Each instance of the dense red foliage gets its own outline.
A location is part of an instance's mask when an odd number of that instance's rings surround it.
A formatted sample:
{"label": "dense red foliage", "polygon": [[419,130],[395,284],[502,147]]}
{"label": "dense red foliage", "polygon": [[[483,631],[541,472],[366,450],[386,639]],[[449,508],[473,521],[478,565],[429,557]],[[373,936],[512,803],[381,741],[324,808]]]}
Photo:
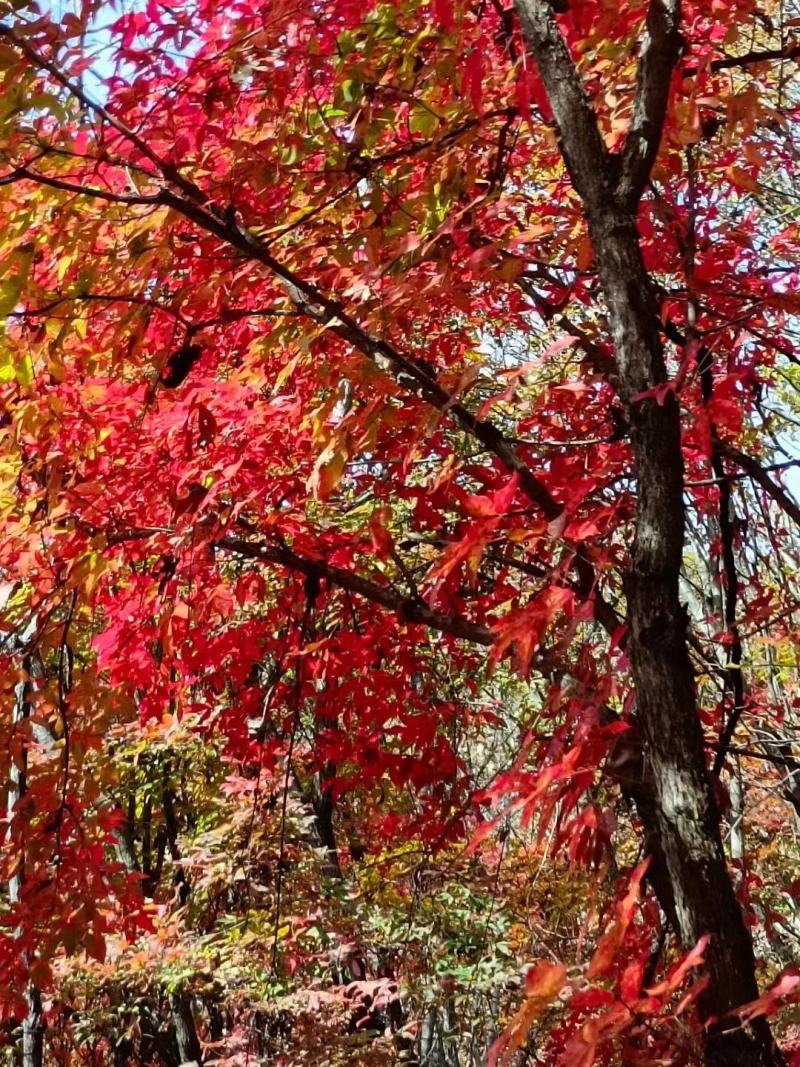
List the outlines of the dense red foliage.
{"label": "dense red foliage", "polygon": [[[494,1063],[509,1063],[536,1019],[563,1004],[546,1063],[590,1064],[629,1033],[629,1063],[686,1055],[703,946],[686,945],[662,966],[653,951],[663,919],[635,859],[637,826],[619,792],[638,757],[622,581],[633,531],[636,482],[610,337],[582,204],[571,186],[543,87],[510,5],[440,1],[368,5],[350,0],[148,4],[110,19],[103,3],[55,18],[23,7],[2,28],[2,399],[3,421],[1,573],[6,589],[2,766],[13,781],[1,873],[19,884],[0,912],[0,1016],[21,1019],[28,982],[49,997],[66,960],[83,950],[102,965],[108,949],[163,929],[142,879],[113,848],[125,816],[118,752],[199,742],[218,753],[221,770],[205,791],[272,822],[274,933],[262,938],[277,971],[291,975],[305,956],[288,942],[276,963],[277,930],[309,889],[289,890],[298,844],[286,839],[287,798],[317,796],[317,830],[327,802],[340,839],[319,837],[333,878],[402,843],[435,857],[469,845],[477,854],[512,825],[577,868],[606,871],[611,854],[636,870],[587,910],[584,933],[596,947],[529,971],[527,997],[493,1050]],[[646,395],[679,398],[690,531],[684,571],[703,727],[728,781],[726,722],[751,749],[796,709],[794,681],[758,670],[766,654],[786,667],[794,628],[797,507],[771,463],[790,442],[796,355],[798,221],[787,188],[796,164],[796,21],[742,0],[701,0],[683,5],[682,39],[657,158],[638,210],[641,250],[658,292],[670,377]],[[622,150],[631,117],[646,3],[575,2],[558,18],[610,151]],[[750,908],[770,872],[740,857],[742,899]],[[796,986],[787,978],[763,1008],[771,1013]],[[512,758],[491,753],[511,724]],[[744,698],[729,676],[747,662]]]}

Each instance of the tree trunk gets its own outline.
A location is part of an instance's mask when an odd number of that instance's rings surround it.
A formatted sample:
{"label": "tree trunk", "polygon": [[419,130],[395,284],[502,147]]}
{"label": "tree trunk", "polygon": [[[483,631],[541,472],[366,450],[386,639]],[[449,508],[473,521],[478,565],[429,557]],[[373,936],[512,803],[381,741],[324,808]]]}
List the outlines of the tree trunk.
{"label": "tree trunk", "polygon": [[140,870],[135,844],[135,797],[131,791],[127,811],[120,806],[118,810],[120,822],[114,833],[115,845],[117,856],[127,871],[132,873]]}
{"label": "tree trunk", "polygon": [[39,992],[33,985],[29,985],[26,995],[26,1001],[28,1008],[22,1027],[22,1067],[42,1067],[43,1062],[44,1028],[41,999]]}
{"label": "tree trunk", "polygon": [[196,1063],[198,1067],[202,1064],[202,1052],[195,1025],[190,994],[185,990],[179,990],[170,994],[169,1001],[172,1014],[180,1064]]}
{"label": "tree trunk", "polygon": [[764,1067],[782,1062],[765,1020],[757,1020],[751,1030],[727,1029],[721,1018],[758,995],[752,945],[728,873],[720,831],[720,819],[706,766],[703,738],[686,638],[687,617],[678,595],[684,536],[683,472],[679,404],[671,391],[661,401],[642,395],[667,381],[655,292],[642,259],[636,222],[637,205],[657,149],[667,105],[670,77],[680,51],[678,0],[651,0],[630,129],[622,155],[611,157],[602,142],[593,112],[548,0],[516,0],[516,8],[555,116],[565,163],[586,208],[591,240],[615,348],[620,392],[629,424],[638,488],[636,531],[625,583],[631,669],[636,692],[637,713],[654,791],[653,822],[644,829],[660,846],[670,879],[679,936],[687,949],[708,933],[711,938],[704,958],[710,981],[698,1003],[701,1015],[708,1024],[705,1061],[712,1067]]}
{"label": "tree trunk", "polygon": [[[25,995],[27,1010],[22,1024],[21,1057],[22,1067],[42,1067],[43,1061],[44,1028],[41,999],[38,989],[32,984],[28,984]],[[7,797],[7,814],[10,825],[12,818],[20,818],[19,804],[24,801],[28,786],[27,777],[27,741],[23,740],[22,758],[20,764],[12,760]],[[16,686],[13,719],[15,729],[29,719],[31,712],[30,700],[34,665],[32,656],[24,655],[22,663],[24,678]],[[17,871],[8,881],[8,902],[13,906],[19,902],[25,879],[25,839],[23,835],[21,846],[24,852]],[[24,647],[29,635],[25,633],[19,641]],[[27,953],[22,954],[26,968],[29,962]]]}
{"label": "tree trunk", "polygon": [[[637,397],[667,380],[652,286],[642,262],[635,222],[610,204],[603,209],[590,212],[590,227],[617,354],[622,396],[628,414],[638,485],[636,532],[626,582],[629,649],[637,700],[637,712],[655,792],[655,831],[669,870],[681,940],[688,949],[707,933],[712,937],[705,955],[710,982],[699,1003],[704,1018],[720,1017],[758,996],[752,947],[727,869],[719,827],[720,818],[708,776],[691,664],[686,641],[686,614],[678,596],[684,532],[683,475],[678,401],[669,393],[662,403]],[[708,1063],[716,1065],[770,1064],[775,1062],[768,1026],[761,1021],[751,1033],[711,1031],[708,1040]]]}
{"label": "tree trunk", "polygon": [[731,812],[730,817],[730,853],[733,860],[743,860],[745,852],[744,804],[745,800],[741,769],[737,758],[730,785]]}
{"label": "tree trunk", "polygon": [[174,797],[169,778],[170,765],[165,765],[163,778],[162,795],[163,814],[166,828],[166,837],[174,867],[173,880],[177,888],[178,900],[181,906],[187,902],[191,889],[185,870],[181,864],[181,856],[178,842],[179,832],[178,823],[174,805]]}

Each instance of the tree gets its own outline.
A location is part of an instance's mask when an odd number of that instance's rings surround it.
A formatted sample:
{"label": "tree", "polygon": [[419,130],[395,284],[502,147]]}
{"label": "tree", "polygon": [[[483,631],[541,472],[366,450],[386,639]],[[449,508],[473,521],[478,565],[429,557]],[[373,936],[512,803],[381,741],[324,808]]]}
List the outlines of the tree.
{"label": "tree", "polygon": [[[99,1057],[150,1062],[244,1055],[247,1011],[229,1008],[207,954],[234,919],[247,929],[259,977],[237,956],[235,980],[254,1004],[287,1005],[258,1023],[263,1056],[305,1025],[299,996],[327,982],[331,1048],[348,1033],[392,1033],[361,1048],[362,1062],[454,1063],[454,1055],[507,1063],[537,1042],[546,1062],[784,1063],[767,1020],[794,994],[798,976],[779,971],[780,950],[751,938],[796,936],[782,888],[796,853],[773,870],[741,825],[766,823],[754,793],[765,766],[784,796],[774,827],[787,825],[795,805],[794,566],[800,510],[792,495],[798,228],[789,183],[795,165],[797,20],[787,7],[758,11],[749,2],[600,4],[416,2],[365,7],[350,0],[189,5],[177,0],[114,16],[90,2],[57,18],[30,5],[10,7],[0,24],[2,197],[3,573],[8,621],[3,655],[9,790],[0,963],[10,989],[4,1017],[24,1023],[29,1063],[46,1053],[65,1063],[90,1043]],[[498,898],[502,865],[513,864],[496,923],[520,924],[534,853],[551,880],[598,902],[568,906],[575,927],[553,959],[531,966],[517,1015],[505,963],[487,981],[482,1047],[458,1045],[458,1010],[488,949],[474,931],[482,901]],[[429,916],[453,972],[431,1001],[436,955],[416,969],[398,948],[432,877],[469,890]],[[371,884],[374,913],[348,902],[347,886],[368,882],[370,857],[405,887],[395,900]],[[117,1014],[94,1018],[80,984],[87,965]],[[168,942],[163,985],[148,984],[137,967]],[[521,964],[540,954],[516,931],[509,954]],[[55,1003],[56,974],[77,982]]]}

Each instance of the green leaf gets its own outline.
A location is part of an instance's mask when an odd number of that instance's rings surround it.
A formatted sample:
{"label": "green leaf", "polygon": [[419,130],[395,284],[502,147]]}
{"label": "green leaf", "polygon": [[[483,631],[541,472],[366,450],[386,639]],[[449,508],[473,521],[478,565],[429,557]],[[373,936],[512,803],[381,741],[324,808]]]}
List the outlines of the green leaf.
{"label": "green leaf", "polygon": [[436,114],[427,108],[415,106],[412,111],[410,117],[409,124],[411,132],[419,134],[426,138],[431,138],[439,126],[439,120]]}

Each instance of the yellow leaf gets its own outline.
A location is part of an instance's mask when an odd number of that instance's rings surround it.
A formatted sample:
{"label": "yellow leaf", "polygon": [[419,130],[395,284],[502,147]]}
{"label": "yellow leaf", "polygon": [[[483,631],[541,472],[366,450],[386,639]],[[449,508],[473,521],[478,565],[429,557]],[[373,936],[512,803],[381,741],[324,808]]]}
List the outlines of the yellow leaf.
{"label": "yellow leaf", "polygon": [[332,442],[320,454],[308,483],[309,489],[318,499],[325,500],[336,487],[341,479],[347,463],[347,456],[344,450],[337,447],[337,442]]}

